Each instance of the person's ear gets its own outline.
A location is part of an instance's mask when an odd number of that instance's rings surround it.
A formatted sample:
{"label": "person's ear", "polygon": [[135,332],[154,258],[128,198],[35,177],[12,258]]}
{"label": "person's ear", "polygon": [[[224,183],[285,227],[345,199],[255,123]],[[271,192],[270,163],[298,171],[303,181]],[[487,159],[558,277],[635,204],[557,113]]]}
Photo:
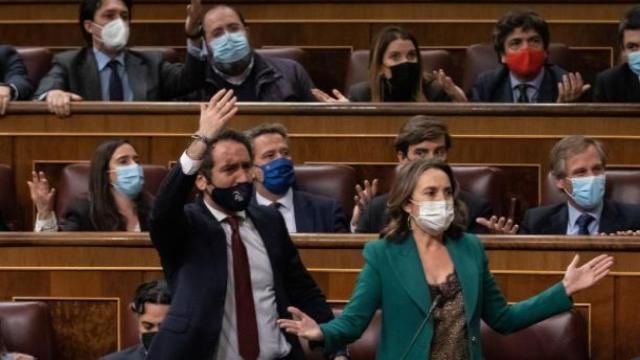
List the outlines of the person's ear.
{"label": "person's ear", "polygon": [[253,170],[253,180],[260,183],[263,183],[264,179],[264,174],[262,170],[263,169],[256,165],[254,165]]}
{"label": "person's ear", "polygon": [[198,174],[196,178],[195,184],[197,189],[200,191],[205,191],[209,183],[205,176],[201,174]]}
{"label": "person's ear", "polygon": [[396,155],[399,163],[402,164],[406,163],[408,160],[408,159],[401,151],[397,151]]}
{"label": "person's ear", "polygon": [[403,210],[410,216],[411,216],[413,207],[413,203],[412,203],[409,201],[408,200],[404,206],[403,205]]}
{"label": "person's ear", "polygon": [[85,30],[87,33],[92,34],[93,22],[90,20],[84,20],[83,22],[83,26]]}
{"label": "person's ear", "polygon": [[571,182],[567,177],[559,179],[556,178],[554,181],[557,188],[561,191],[571,193],[572,191],[572,186]]}

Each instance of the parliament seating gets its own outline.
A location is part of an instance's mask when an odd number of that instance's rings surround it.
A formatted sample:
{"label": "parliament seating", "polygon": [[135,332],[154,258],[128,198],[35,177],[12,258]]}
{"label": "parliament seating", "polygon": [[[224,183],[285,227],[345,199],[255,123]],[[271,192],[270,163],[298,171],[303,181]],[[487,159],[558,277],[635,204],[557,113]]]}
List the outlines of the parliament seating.
{"label": "parliament seating", "polygon": [[297,62],[303,66],[308,72],[309,66],[309,55],[304,51],[306,50],[296,47],[270,47],[268,48],[263,48],[254,50],[259,54],[268,57],[283,58],[293,60]]}
{"label": "parliament seating", "polygon": [[[55,209],[57,216],[62,216],[68,206],[72,204],[75,199],[88,193],[89,189],[89,179],[90,167],[89,163],[76,163],[68,165],[63,169],[59,182],[56,194]],[[156,193],[162,181],[169,171],[165,166],[144,164],[143,168],[145,179],[144,190],[152,194]]]}
{"label": "parliament seating", "polygon": [[26,67],[29,78],[34,86],[36,88],[39,82],[50,69],[53,55],[49,49],[45,47],[17,47],[16,50],[21,57]]}
{"label": "parliament seating", "polygon": [[[615,168],[606,170],[606,182],[605,199],[623,203],[640,204],[640,168]],[[541,205],[550,205],[560,203],[567,200],[566,195],[555,186],[555,178],[549,172],[542,186],[542,192]]]}
{"label": "parliament seating", "polygon": [[308,192],[314,194],[322,195],[333,198],[339,201],[348,219],[350,219],[353,211],[356,180],[355,170],[349,166],[343,165],[324,164],[310,165],[295,165],[296,182],[295,186],[299,190]]}
{"label": "parliament seating", "polygon": [[177,63],[183,61],[178,54],[176,50],[170,47],[165,47],[143,46],[138,47],[134,47],[130,49],[132,50],[142,52],[159,52],[163,55],[163,59],[171,63]]}
{"label": "parliament seating", "polygon": [[20,216],[17,203],[14,179],[14,172],[10,167],[4,164],[0,164],[0,212],[8,228],[15,231],[20,230]]}
{"label": "parliament seating", "polygon": [[8,352],[18,352],[28,354],[33,356],[39,360],[50,360],[54,359],[54,340],[52,324],[49,308],[45,303],[39,302],[0,302],[0,344],[3,342]]}

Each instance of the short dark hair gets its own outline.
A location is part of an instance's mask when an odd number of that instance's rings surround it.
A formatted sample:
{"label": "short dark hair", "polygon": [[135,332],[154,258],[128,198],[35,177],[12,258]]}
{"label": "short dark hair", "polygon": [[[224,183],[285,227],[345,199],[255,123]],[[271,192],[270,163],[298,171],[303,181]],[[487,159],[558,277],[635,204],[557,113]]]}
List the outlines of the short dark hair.
{"label": "short dark hair", "polygon": [[504,43],[507,37],[517,28],[521,28],[525,31],[534,29],[542,38],[545,51],[548,49],[550,38],[549,28],[547,22],[540,15],[533,11],[529,10],[514,10],[506,13],[496,24],[494,28],[492,37],[495,50],[499,57],[505,53]]}
{"label": "short dark hair", "polygon": [[250,160],[253,163],[253,152],[251,144],[246,135],[241,132],[231,129],[223,129],[209,144],[206,151],[199,171],[207,180],[211,181],[211,172],[214,166],[213,154],[213,149],[218,142],[225,141],[231,141],[239,143],[245,146],[249,154]]}
{"label": "short dark hair", "polygon": [[144,304],[148,303],[166,305],[170,305],[172,299],[166,282],[163,278],[142,284],[136,289],[132,303],[130,305],[131,310],[139,315],[143,315],[145,311]]}
{"label": "short dark hair", "polygon": [[624,32],[627,30],[640,30],[640,5],[636,5],[628,9],[625,13],[623,18],[622,18],[618,28],[618,42],[621,49],[624,49]]}
{"label": "short dark hair", "polygon": [[283,125],[279,123],[263,123],[259,125],[249,129],[243,133],[248,137],[251,142],[256,138],[262,135],[267,134],[278,134],[282,136],[287,142],[288,136],[287,128]]}
{"label": "short dark hair", "polygon": [[421,142],[435,140],[441,137],[444,137],[446,150],[450,149],[451,145],[451,138],[448,132],[447,125],[435,117],[422,115],[418,115],[409,119],[401,128],[394,144],[396,152],[400,152],[403,156],[407,156],[409,146],[421,143]]}
{"label": "short dark hair", "polygon": [[220,4],[211,7],[207,10],[204,12],[203,19],[207,14],[211,12],[222,8],[226,8],[231,10],[232,11],[237,15],[240,20],[242,25],[245,27],[247,26],[245,19],[241,12],[236,8],[235,7],[224,4]]}
{"label": "short dark hair", "polygon": [[[89,20],[93,21],[94,16],[97,11],[102,5],[102,0],[82,0],[79,10],[79,25],[84,39],[88,46],[92,44],[92,38],[91,34],[87,33],[84,27],[84,21]],[[129,19],[131,19],[132,11],[132,0],[121,0],[125,5],[129,12]]]}

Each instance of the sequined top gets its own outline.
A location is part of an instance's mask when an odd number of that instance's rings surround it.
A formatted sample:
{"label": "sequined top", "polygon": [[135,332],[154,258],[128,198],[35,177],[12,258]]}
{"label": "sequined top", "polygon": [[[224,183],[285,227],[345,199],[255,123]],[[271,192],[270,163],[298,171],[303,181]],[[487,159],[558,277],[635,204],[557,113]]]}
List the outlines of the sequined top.
{"label": "sequined top", "polygon": [[460,284],[457,276],[454,272],[448,275],[445,282],[437,285],[429,285],[432,301],[439,296],[438,303],[433,311],[434,335],[432,339],[430,359],[434,360],[447,359],[456,360],[469,359],[469,351],[468,347],[466,325],[464,315],[464,309],[463,298]]}

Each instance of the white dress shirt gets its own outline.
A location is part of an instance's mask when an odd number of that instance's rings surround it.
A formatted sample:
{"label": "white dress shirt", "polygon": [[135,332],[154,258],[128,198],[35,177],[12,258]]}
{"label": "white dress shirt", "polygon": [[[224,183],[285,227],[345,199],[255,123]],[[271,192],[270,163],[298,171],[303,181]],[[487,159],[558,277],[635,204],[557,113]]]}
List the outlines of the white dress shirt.
{"label": "white dress shirt", "polygon": [[[577,235],[579,232],[579,226],[577,223],[578,218],[584,213],[577,209],[569,202],[567,202],[568,210],[568,214],[567,235]],[[592,210],[585,213],[589,214],[595,219],[589,223],[588,228],[590,235],[598,235],[598,231],[602,212],[603,208],[603,202],[599,206]]]}
{"label": "white dress shirt", "polygon": [[[277,200],[280,205],[278,208],[284,219],[289,233],[296,233],[297,231],[296,223],[295,218],[295,211],[293,201],[293,192],[292,188],[288,188],[290,189],[284,194],[284,196]],[[256,192],[256,200],[259,205],[268,206],[272,205],[274,202],[270,200]]]}

